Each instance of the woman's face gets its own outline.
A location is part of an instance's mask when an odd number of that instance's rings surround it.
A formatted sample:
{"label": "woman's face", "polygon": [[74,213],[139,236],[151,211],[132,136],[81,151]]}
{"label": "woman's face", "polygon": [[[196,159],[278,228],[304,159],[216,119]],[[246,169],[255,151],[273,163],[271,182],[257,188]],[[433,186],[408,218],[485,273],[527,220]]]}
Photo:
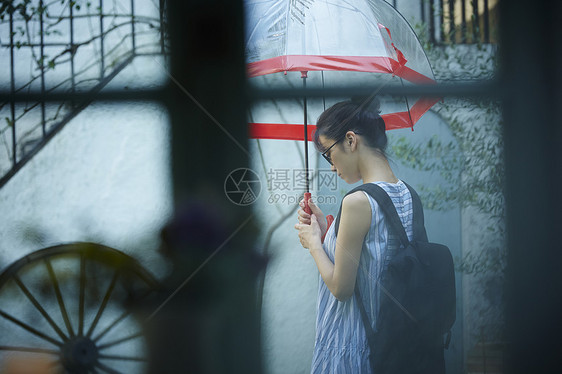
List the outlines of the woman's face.
{"label": "woman's face", "polygon": [[[352,184],[362,179],[358,172],[356,156],[352,151],[352,147],[349,143],[347,135],[343,140],[340,141],[328,151],[326,155],[332,160],[331,170],[337,172],[338,176],[347,183]],[[334,139],[328,138],[323,135],[319,135],[319,140],[322,145],[323,149],[327,149],[336,142]],[[354,144],[353,140],[351,144]]]}

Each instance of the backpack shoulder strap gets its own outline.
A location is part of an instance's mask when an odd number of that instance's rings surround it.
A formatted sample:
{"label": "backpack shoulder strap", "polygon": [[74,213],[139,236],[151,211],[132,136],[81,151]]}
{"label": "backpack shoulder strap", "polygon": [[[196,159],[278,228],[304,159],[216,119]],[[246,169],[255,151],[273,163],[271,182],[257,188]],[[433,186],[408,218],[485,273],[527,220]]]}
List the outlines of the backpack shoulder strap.
{"label": "backpack shoulder strap", "polygon": [[428,239],[424,223],[424,213],[422,203],[420,198],[416,191],[408,184],[405,182],[403,182],[407,187],[410,192],[412,198],[413,206],[413,225],[414,240],[422,242],[428,242]]}
{"label": "backpack shoulder strap", "polygon": [[[372,183],[366,183],[355,188],[346,194],[346,196],[357,191],[365,191],[377,201],[389,223],[392,228],[397,233],[402,244],[406,247],[409,242],[406,232],[402,224],[395,207],[390,198],[384,189],[377,185]],[[339,222],[342,208],[340,204],[340,209],[335,222],[335,231],[337,236],[339,226]]]}

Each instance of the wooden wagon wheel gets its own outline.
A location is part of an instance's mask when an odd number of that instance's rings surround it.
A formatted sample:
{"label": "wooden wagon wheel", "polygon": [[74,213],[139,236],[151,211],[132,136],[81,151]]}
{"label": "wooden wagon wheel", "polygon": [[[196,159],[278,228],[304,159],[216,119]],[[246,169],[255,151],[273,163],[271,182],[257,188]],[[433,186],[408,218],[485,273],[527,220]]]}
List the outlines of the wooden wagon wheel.
{"label": "wooden wagon wheel", "polygon": [[77,373],[142,373],[146,366],[146,345],[140,322],[134,318],[133,307],[157,288],[157,282],[136,260],[117,250],[94,243],[73,243],[46,248],[32,253],[15,262],[0,275],[0,362],[10,360],[11,356],[24,353],[44,356],[56,372]]}

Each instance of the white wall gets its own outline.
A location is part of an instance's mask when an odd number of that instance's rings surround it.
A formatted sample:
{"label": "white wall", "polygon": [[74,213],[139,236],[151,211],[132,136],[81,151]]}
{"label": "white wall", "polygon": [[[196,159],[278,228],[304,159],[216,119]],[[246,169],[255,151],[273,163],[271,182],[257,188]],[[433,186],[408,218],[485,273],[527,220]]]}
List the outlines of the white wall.
{"label": "white wall", "polygon": [[[66,242],[91,240],[125,251],[141,261],[152,272],[159,274],[165,272],[165,265],[156,252],[159,232],[171,213],[172,207],[169,143],[169,125],[166,112],[162,107],[151,103],[103,104],[92,104],[75,118],[0,190],[0,268],[5,267],[20,257],[40,248]],[[122,73],[132,78],[138,71],[139,65],[134,65]],[[151,61],[136,61],[144,66]]]}

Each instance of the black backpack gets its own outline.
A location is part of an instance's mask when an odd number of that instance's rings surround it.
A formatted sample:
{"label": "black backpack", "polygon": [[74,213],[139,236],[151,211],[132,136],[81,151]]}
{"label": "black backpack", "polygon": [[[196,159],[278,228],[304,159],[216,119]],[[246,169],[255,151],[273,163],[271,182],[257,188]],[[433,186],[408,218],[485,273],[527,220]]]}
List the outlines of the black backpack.
{"label": "black backpack", "polygon": [[[389,229],[400,239],[401,247],[391,254],[388,265],[383,268],[380,281],[381,295],[376,331],[372,329],[357,286],[354,291],[365,327],[370,348],[370,361],[373,372],[377,374],[440,374],[445,373],[444,351],[449,345],[451,334],[450,330],[456,318],[456,303],[454,265],[449,248],[441,244],[429,243],[424,225],[423,210],[420,198],[412,187],[406,184],[411,194],[413,203],[413,241],[410,243],[394,206],[386,191],[376,184],[366,183],[348,192],[365,191],[377,201],[389,225]],[[335,223],[335,231],[337,236],[341,211],[341,207]]]}

